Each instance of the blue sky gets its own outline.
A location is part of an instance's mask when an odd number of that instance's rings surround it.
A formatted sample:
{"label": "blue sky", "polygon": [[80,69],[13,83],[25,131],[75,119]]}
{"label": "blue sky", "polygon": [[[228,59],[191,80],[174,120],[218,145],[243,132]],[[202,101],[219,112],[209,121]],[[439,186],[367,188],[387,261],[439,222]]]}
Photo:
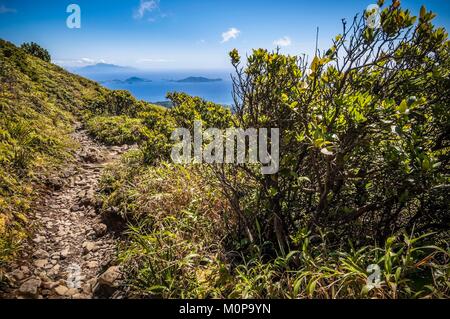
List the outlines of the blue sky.
{"label": "blue sky", "polygon": [[[49,50],[55,62],[70,67],[102,62],[133,66],[138,68],[159,70],[168,69],[229,69],[228,51],[236,47],[242,52],[248,52],[253,48],[275,48],[277,44],[282,46],[282,52],[292,54],[313,54],[316,27],[320,27],[319,46],[324,49],[330,44],[329,40],[340,32],[342,18],[350,18],[356,13],[362,11],[377,0],[319,0],[315,1],[283,0],[272,1],[264,0],[84,0],[0,0],[0,37],[17,44],[34,40]],[[439,15],[435,23],[450,29],[450,0],[403,0],[402,5],[417,14],[422,3]],[[81,7],[81,29],[69,29],[66,25],[66,7],[73,2]]]}

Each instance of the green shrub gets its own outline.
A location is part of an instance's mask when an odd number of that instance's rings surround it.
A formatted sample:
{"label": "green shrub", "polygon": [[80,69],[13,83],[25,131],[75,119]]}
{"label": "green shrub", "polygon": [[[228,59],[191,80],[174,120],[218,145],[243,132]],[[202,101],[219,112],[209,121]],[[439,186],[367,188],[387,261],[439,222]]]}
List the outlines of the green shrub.
{"label": "green shrub", "polygon": [[104,143],[110,145],[120,145],[129,144],[129,145],[141,142],[146,135],[146,129],[141,119],[130,118],[126,116],[120,116],[102,117],[91,117],[87,122],[87,129],[95,138]]}
{"label": "green shrub", "polygon": [[[393,5],[383,9],[381,21],[383,29],[369,30],[363,17],[358,17],[350,30],[346,29],[333,40],[333,45],[328,51],[314,57],[311,63],[301,57],[289,56],[261,49],[254,51],[243,64],[236,49],[230,54],[236,73],[234,81],[235,106],[234,110],[238,127],[249,128],[277,127],[280,131],[280,171],[273,175],[263,175],[251,165],[243,165],[235,168],[248,178],[236,180],[236,173],[222,174],[223,186],[235,201],[234,210],[245,218],[249,225],[261,224],[263,237],[283,250],[292,247],[291,235],[306,226],[315,232],[333,230],[336,242],[359,239],[360,243],[376,238],[380,243],[393,234],[403,230],[411,231],[414,226],[420,233],[434,231],[447,231],[450,218],[447,196],[448,188],[449,141],[448,134],[449,113],[444,101],[450,100],[448,85],[450,58],[450,43],[444,28],[435,28],[432,23],[434,15],[423,8],[419,18],[411,16],[410,11]],[[245,188],[249,180],[258,184],[256,189]],[[257,237],[258,228],[251,227],[252,237]]]}
{"label": "green shrub", "polygon": [[145,102],[136,100],[128,91],[122,90],[113,90],[111,91],[106,91],[99,95],[97,95],[93,98],[88,98],[85,103],[88,105],[88,111],[87,116],[97,115],[110,116],[126,116],[134,118],[139,117],[138,114],[144,112],[163,109],[162,107]]}
{"label": "green shrub", "polygon": [[48,51],[37,44],[33,42],[29,43],[24,43],[21,45],[21,49],[25,51],[25,52],[46,62],[51,62],[51,58],[49,53]]}
{"label": "green shrub", "polygon": [[170,110],[170,114],[175,120],[179,128],[180,127],[193,130],[194,121],[201,120],[206,127],[219,128],[228,128],[231,124],[231,111],[225,107],[205,100],[198,97],[193,97],[183,93],[173,92],[175,93],[168,93],[167,98],[172,102],[173,106]]}
{"label": "green shrub", "polygon": [[207,127],[225,128],[231,126],[232,116],[230,110],[220,105],[206,101],[198,97],[193,97],[183,93],[174,93],[166,95],[173,105],[171,109],[156,108],[140,113],[140,114],[149,130],[145,144],[143,145],[144,159],[147,164],[151,164],[170,159],[170,153],[174,143],[170,138],[173,131],[177,128],[186,128],[192,130],[194,125],[194,121],[199,120]]}
{"label": "green shrub", "polygon": [[169,110],[155,110],[146,112],[140,114],[143,118],[144,123],[148,129],[148,132],[145,143],[141,146],[144,154],[144,161],[148,164],[154,164],[160,161],[169,159],[170,154],[173,144],[170,140],[170,136],[174,129],[177,128],[177,124],[175,120],[172,116]]}

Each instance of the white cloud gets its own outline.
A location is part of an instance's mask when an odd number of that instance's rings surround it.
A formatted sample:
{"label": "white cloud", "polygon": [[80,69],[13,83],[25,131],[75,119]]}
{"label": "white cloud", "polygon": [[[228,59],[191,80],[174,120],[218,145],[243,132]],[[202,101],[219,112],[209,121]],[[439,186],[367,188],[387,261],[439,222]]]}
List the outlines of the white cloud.
{"label": "white cloud", "polygon": [[0,5],[0,14],[7,13],[13,13],[17,12],[17,10],[12,8],[9,8],[4,5]]}
{"label": "white cloud", "polygon": [[231,28],[227,31],[222,33],[222,39],[221,43],[223,43],[227,42],[232,39],[236,39],[239,35],[242,32],[236,28],[232,27],[234,28]]}
{"label": "white cloud", "polygon": [[279,39],[274,41],[273,44],[280,47],[290,46],[292,43],[292,42],[290,38],[291,37],[285,36]]}
{"label": "white cloud", "polygon": [[140,4],[138,8],[135,11],[133,17],[136,19],[141,19],[144,17],[147,12],[151,12],[159,8],[159,0],[140,0]]}
{"label": "white cloud", "polygon": [[80,63],[90,64],[94,64],[96,62],[92,59],[88,58],[81,58],[80,61]]}

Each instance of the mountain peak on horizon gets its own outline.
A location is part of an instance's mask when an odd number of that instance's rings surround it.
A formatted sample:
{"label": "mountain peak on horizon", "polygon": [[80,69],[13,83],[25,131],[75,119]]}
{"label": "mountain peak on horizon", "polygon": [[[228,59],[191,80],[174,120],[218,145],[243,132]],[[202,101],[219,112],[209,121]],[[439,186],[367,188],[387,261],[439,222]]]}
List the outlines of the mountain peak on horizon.
{"label": "mountain peak on horizon", "polygon": [[115,65],[115,64],[100,62],[102,63],[97,63],[90,66],[112,66],[117,67],[121,67],[123,66]]}
{"label": "mountain peak on horizon", "polygon": [[135,70],[134,68],[126,66],[122,66],[114,64],[106,63],[101,62],[103,63],[92,64],[94,65],[88,65],[83,67],[77,68],[77,71],[86,72],[94,72],[105,71],[109,72],[120,71],[131,70]]}

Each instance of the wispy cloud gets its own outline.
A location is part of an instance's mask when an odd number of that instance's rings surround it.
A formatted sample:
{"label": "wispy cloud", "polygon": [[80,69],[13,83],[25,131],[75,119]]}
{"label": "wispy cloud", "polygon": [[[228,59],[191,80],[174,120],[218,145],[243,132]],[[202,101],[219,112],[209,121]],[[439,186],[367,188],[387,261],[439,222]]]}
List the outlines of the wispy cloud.
{"label": "wispy cloud", "polygon": [[290,46],[292,44],[292,40],[287,36],[285,36],[281,38],[274,41],[273,44],[277,46],[282,47]]}
{"label": "wispy cloud", "polygon": [[[146,14],[147,13],[152,12],[158,9],[159,7],[159,0],[140,0],[140,4],[138,8],[134,11],[133,17],[136,19],[143,19]],[[152,21],[155,19],[153,18],[149,18],[146,20]]]}
{"label": "wispy cloud", "polygon": [[9,13],[16,13],[17,11],[17,10],[13,8],[9,8],[4,5],[0,5],[0,14]]}
{"label": "wispy cloud", "polygon": [[236,39],[239,35],[242,32],[236,28],[232,27],[234,28],[231,28],[227,31],[222,33],[222,39],[221,43],[224,43],[229,41],[232,39]]}
{"label": "wispy cloud", "polygon": [[108,62],[103,59],[93,59],[85,57],[77,59],[71,59],[57,60],[54,62],[58,65],[66,67],[81,67],[90,65],[94,65],[100,63],[106,63]]}

